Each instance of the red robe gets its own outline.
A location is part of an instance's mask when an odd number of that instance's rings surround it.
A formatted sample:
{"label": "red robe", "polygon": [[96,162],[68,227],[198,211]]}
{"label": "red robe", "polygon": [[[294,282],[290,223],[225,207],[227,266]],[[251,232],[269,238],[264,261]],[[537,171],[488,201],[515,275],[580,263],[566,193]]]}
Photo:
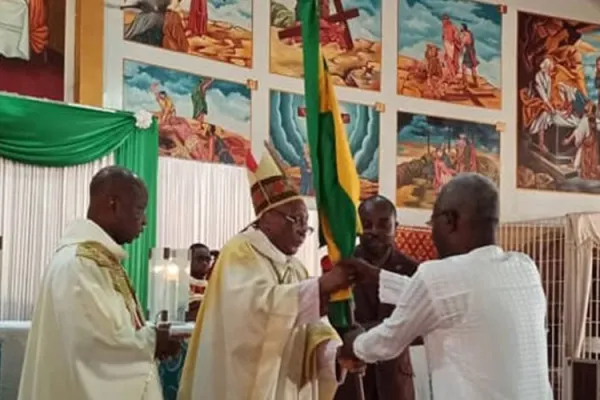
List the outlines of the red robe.
{"label": "red robe", "polygon": [[49,41],[48,12],[46,4],[43,0],[31,0],[28,2],[29,8],[29,37],[30,45],[35,54],[40,54],[47,48]]}
{"label": "red robe", "polygon": [[207,33],[208,27],[208,17],[207,0],[191,0],[188,23],[188,28],[191,32],[192,36],[203,36]]}
{"label": "red robe", "polygon": [[591,130],[590,134],[583,141],[581,145],[582,149],[580,172],[580,177],[583,179],[587,179],[596,180],[600,178],[600,156],[598,150],[598,144],[595,130]]}

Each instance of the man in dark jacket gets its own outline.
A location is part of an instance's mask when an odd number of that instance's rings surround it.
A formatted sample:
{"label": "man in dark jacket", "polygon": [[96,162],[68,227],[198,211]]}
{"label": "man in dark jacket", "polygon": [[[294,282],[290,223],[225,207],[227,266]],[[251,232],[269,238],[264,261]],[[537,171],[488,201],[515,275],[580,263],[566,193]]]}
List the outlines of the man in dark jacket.
{"label": "man in dark jacket", "polygon": [[[408,276],[412,276],[416,271],[418,263],[395,248],[395,234],[397,226],[397,212],[394,204],[385,197],[377,195],[362,202],[359,209],[363,230],[355,255],[380,268]],[[398,358],[368,366],[363,380],[366,400],[415,400],[415,393],[413,381],[413,372],[408,348]],[[357,284],[354,288],[355,310],[356,322],[363,326],[367,330],[376,325],[392,313],[394,306],[381,304],[378,295],[378,288],[376,283],[365,282]],[[335,400],[349,400],[358,399],[354,380],[349,379],[338,389]]]}

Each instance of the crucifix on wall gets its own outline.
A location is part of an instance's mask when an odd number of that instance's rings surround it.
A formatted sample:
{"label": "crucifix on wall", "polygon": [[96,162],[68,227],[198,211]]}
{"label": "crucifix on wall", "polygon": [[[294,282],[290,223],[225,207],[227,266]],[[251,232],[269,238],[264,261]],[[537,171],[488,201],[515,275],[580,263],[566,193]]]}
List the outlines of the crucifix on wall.
{"label": "crucifix on wall", "polygon": [[[331,16],[329,8],[329,0],[321,0],[321,10],[320,14],[321,18],[329,23],[342,23],[344,34],[343,41],[345,50],[352,50],[354,46],[352,37],[348,23],[348,21],[358,17],[359,16],[359,12],[358,8],[353,8],[345,11],[342,4],[342,0],[333,0],[336,11],[337,12]],[[285,29],[279,32],[278,36],[280,40],[301,36],[301,24]]]}
{"label": "crucifix on wall", "polygon": [[[341,115],[343,123],[345,124],[349,124],[351,122],[351,118],[349,114],[345,113],[342,113]],[[304,107],[299,107],[298,110],[298,116],[301,117],[306,117],[306,108]]]}

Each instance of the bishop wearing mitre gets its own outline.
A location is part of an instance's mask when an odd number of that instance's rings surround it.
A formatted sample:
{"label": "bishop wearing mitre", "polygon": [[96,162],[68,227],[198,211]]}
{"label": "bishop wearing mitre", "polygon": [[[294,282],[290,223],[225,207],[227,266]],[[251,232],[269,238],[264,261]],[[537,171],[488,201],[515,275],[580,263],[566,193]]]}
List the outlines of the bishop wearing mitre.
{"label": "bishop wearing mitre", "polygon": [[215,266],[198,315],[186,358],[179,391],[178,400],[332,400],[337,388],[336,355],[341,340],[324,316],[328,295],[349,285],[349,276],[342,268],[336,267],[319,278],[311,278],[302,264],[295,255],[307,237],[313,230],[308,224],[308,212],[305,203],[269,152],[265,152],[259,164],[249,154],[247,162],[253,204],[257,218],[249,227],[234,237],[223,247]]}

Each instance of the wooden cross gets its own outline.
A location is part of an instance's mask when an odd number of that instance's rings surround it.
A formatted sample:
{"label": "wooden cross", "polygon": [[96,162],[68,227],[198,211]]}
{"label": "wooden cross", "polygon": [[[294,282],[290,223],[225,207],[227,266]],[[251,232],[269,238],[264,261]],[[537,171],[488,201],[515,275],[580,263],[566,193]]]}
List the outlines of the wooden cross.
{"label": "wooden cross", "polygon": [[[327,13],[321,13],[321,18],[330,23],[340,23],[343,25],[344,33],[344,40],[345,50],[353,50],[354,45],[348,22],[350,20],[359,17],[359,12],[358,8],[349,9],[345,11],[342,4],[342,0],[334,0],[334,5],[336,10],[336,14],[330,15]],[[278,36],[280,40],[288,38],[301,36],[301,25],[297,25],[283,30],[279,32]],[[323,2],[327,2],[330,0],[320,0]],[[328,7],[326,7],[327,11]]]}
{"label": "wooden cross", "polygon": [[[342,113],[341,116],[342,116],[342,120],[344,124],[348,124],[351,122],[351,118],[349,114],[345,113]],[[299,107],[298,110],[298,116],[301,117],[306,117],[306,114],[307,112],[305,107]]]}

